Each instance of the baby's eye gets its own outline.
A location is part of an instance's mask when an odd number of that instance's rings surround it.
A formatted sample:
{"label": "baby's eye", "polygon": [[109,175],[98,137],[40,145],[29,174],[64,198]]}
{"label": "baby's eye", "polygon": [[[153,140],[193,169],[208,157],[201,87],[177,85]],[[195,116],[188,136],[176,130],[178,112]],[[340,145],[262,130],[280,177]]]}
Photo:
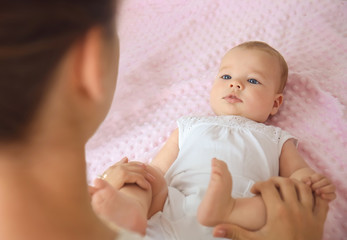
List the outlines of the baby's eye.
{"label": "baby's eye", "polygon": [[255,79],[251,78],[252,79],[248,79],[247,81],[252,84],[260,84],[260,82]]}
{"label": "baby's eye", "polygon": [[225,80],[229,80],[233,78],[229,75],[222,75],[221,78]]}

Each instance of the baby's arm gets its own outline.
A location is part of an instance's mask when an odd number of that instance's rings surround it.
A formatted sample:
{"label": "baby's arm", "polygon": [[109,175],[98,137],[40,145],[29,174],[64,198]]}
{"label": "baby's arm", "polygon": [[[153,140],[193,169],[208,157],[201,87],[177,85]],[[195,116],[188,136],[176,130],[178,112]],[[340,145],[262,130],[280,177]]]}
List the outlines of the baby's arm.
{"label": "baby's arm", "polygon": [[179,132],[177,127],[172,133],[162,148],[150,164],[151,165],[156,167],[161,170],[162,174],[164,175],[176,159],[178,155],[179,149],[178,144],[178,140]]}
{"label": "baby's arm", "polygon": [[280,159],[280,176],[293,178],[303,182],[309,185],[314,192],[319,195],[324,199],[330,201],[336,199],[335,187],[329,179],[322,175],[317,173],[308,166],[297,150],[293,140],[288,140],[283,145],[281,154]]}
{"label": "baby's arm", "polygon": [[166,183],[163,177],[172,164],[176,159],[178,155],[179,150],[178,143],[178,128],[172,132],[172,133],[162,148],[149,165],[159,173],[162,177],[162,179],[159,184],[155,184],[151,183],[152,189],[152,202],[151,207],[148,214],[149,217],[153,216],[156,212],[161,211],[163,207],[167,197],[168,191]]}

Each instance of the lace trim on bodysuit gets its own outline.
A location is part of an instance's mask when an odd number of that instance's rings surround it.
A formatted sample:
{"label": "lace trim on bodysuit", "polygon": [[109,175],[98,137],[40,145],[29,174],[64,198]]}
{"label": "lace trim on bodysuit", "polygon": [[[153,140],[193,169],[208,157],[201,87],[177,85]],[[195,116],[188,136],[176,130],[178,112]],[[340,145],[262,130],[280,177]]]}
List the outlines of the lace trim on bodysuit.
{"label": "lace trim on bodysuit", "polygon": [[246,129],[264,134],[268,137],[275,142],[279,141],[281,137],[282,129],[277,127],[265,125],[266,124],[256,122],[245,117],[232,115],[226,116],[189,116],[181,117],[178,121],[178,126],[185,126],[181,133],[185,134],[191,130],[193,126],[195,126],[199,124],[220,125],[232,128],[242,129]]}

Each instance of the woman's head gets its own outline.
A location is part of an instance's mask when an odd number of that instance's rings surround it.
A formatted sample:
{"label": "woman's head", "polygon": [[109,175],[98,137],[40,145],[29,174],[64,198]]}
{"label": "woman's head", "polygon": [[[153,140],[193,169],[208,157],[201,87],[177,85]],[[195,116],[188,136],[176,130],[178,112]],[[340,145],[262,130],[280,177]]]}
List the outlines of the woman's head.
{"label": "woman's head", "polygon": [[54,81],[54,74],[62,59],[71,47],[83,39],[89,30],[95,27],[99,27],[106,42],[114,37],[114,14],[115,8],[113,0],[104,0],[100,1],[90,0],[59,0],[53,1],[15,0],[2,3],[0,10],[0,107],[0,142],[15,141],[23,137],[40,106],[47,91]]}

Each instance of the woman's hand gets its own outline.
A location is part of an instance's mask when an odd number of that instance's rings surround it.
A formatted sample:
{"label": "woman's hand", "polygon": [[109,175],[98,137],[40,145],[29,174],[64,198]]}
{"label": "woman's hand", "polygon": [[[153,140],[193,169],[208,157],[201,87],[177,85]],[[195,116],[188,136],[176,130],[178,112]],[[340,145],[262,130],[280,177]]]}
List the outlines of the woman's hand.
{"label": "woman's hand", "polygon": [[141,189],[147,190],[151,188],[150,182],[155,180],[154,176],[150,174],[147,170],[146,164],[139,162],[128,162],[128,158],[125,157],[120,161],[110,167],[102,174],[101,178],[109,183],[113,187],[118,190],[122,188],[126,184],[137,184]]}
{"label": "woman's hand", "polygon": [[328,210],[328,202],[322,199],[318,196],[314,198],[310,187],[301,182],[287,178],[275,177],[267,181],[257,183],[252,187],[252,192],[261,194],[265,204],[267,213],[267,222],[259,231],[248,231],[235,225],[229,224],[221,224],[216,226],[214,230],[214,236],[228,238],[235,240],[316,240],[322,239],[324,224]]}

